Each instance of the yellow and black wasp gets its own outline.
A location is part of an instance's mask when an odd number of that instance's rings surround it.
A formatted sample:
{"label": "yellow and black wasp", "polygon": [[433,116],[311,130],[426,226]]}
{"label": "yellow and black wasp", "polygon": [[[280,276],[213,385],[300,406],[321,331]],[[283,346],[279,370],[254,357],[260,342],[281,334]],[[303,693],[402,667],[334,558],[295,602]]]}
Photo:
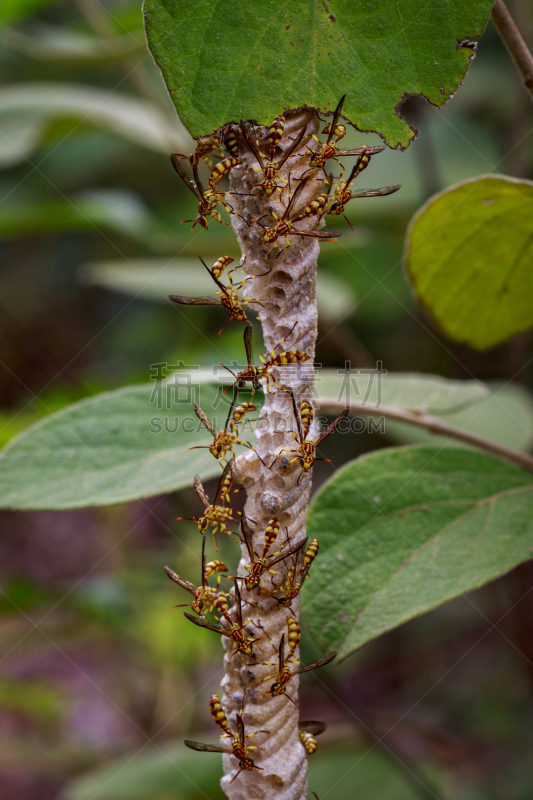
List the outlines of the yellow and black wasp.
{"label": "yellow and black wasp", "polygon": [[261,387],[260,380],[264,378],[266,382],[266,390],[270,391],[270,381],[272,381],[275,387],[280,388],[271,372],[272,368],[291,365],[308,361],[310,357],[307,353],[299,350],[283,351],[277,354],[275,352],[289,337],[298,323],[294,323],[287,335],[271,350],[270,359],[265,360],[266,354],[260,356],[261,366],[255,366],[253,362],[252,339],[252,329],[248,326],[244,332],[244,343],[248,366],[236,375],[229,367],[224,367],[236,378],[234,386],[241,389],[250,381],[252,388],[252,397],[254,392]]}
{"label": "yellow and black wasp", "polygon": [[250,574],[244,577],[235,578],[238,580],[243,580],[248,592],[259,586],[265,587],[261,578],[267,571],[273,574],[277,573],[271,569],[274,565],[300,550],[307,542],[307,538],[297,544],[290,546],[267,559],[268,551],[276,539],[279,528],[279,522],[275,517],[269,522],[265,536],[265,544],[262,556],[258,557],[254,549],[252,535],[244,512],[241,516],[241,534],[246,546],[250,559],[250,564],[244,566]]}
{"label": "yellow and black wasp", "polygon": [[216,293],[221,298],[203,297],[192,297],[176,295],[170,295],[169,299],[178,304],[189,305],[216,305],[225,308],[229,313],[229,318],[219,331],[219,336],[230,321],[234,320],[252,325],[247,316],[244,306],[254,302],[262,306],[263,302],[270,302],[266,299],[246,297],[240,298],[238,293],[249,280],[266,274],[249,276],[237,284],[233,284],[231,276],[237,267],[226,273],[230,283],[224,284],[218,275],[220,262],[230,263],[234,260],[228,256],[224,256],[214,263],[211,270],[202,258],[199,259],[219,289]]}
{"label": "yellow and black wasp", "polygon": [[[233,515],[234,511],[229,505],[229,494],[234,480],[232,474],[233,458],[226,465],[220,479],[217,489],[214,502],[210,502],[199,476],[194,475],[193,484],[195,489],[204,506],[204,512],[201,517],[186,518],[177,517],[181,520],[188,520],[197,522],[199,532],[203,535],[209,526],[213,528],[212,534],[217,551],[218,545],[216,539],[216,534],[219,530],[235,538],[227,528],[227,524],[239,521]],[[228,501],[228,506],[223,504]]]}
{"label": "yellow and black wasp", "polygon": [[228,614],[228,594],[219,590],[222,575],[218,574],[216,588],[209,586],[208,579],[211,575],[223,572],[227,572],[228,568],[222,561],[216,560],[211,561],[206,564],[205,557],[205,537],[202,541],[202,549],[201,564],[202,572],[201,585],[197,588],[191,583],[183,579],[173,570],[167,566],[163,567],[169,578],[192,594],[194,598],[191,604],[178,604],[174,608],[189,606],[200,616],[204,616],[215,609],[222,615]]}
{"label": "yellow and black wasp", "polygon": [[[272,468],[280,456],[285,461],[284,466],[285,470],[293,463],[298,461],[301,467],[302,471],[298,479],[298,486],[316,461],[330,461],[330,459],[324,458],[316,458],[315,453],[319,445],[338,427],[348,414],[350,409],[346,407],[340,416],[335,420],[316,438],[308,441],[307,437],[310,428],[305,428],[302,423],[301,414],[304,413],[308,416],[309,410],[307,401],[300,401],[305,406],[301,406],[299,415],[293,392],[290,391],[293,407],[294,415],[297,425],[297,433],[293,431],[293,436],[299,446],[296,449],[284,448],[278,453],[270,466]],[[295,454],[293,458],[287,460],[281,455],[284,453]]]}
{"label": "yellow and black wasp", "polygon": [[267,258],[276,248],[278,239],[284,237],[287,245],[277,254],[276,258],[290,246],[289,236],[297,236],[315,238],[323,240],[332,240],[337,238],[341,234],[330,232],[308,230],[304,230],[294,227],[294,223],[297,219],[300,220],[309,215],[304,214],[291,219],[291,212],[296,201],[306,185],[311,178],[309,177],[301,181],[292,194],[288,203],[281,217],[278,217],[274,211],[269,212],[275,218],[275,224],[272,226],[266,226],[259,220],[252,218],[252,221],[264,230],[262,241],[266,244],[274,242],[274,246],[267,252]]}
{"label": "yellow and black wasp", "polygon": [[185,220],[181,223],[193,222],[192,229],[198,224],[204,229],[208,229],[208,218],[213,217],[222,224],[229,227],[229,223],[223,221],[217,208],[219,204],[230,214],[234,213],[233,209],[225,200],[226,193],[219,191],[215,184],[210,184],[209,189],[204,189],[198,175],[197,166],[192,167],[195,176],[196,186],[188,177],[180,162],[183,157],[178,154],[171,154],[171,161],[174,168],[185,184],[198,200],[198,214],[195,220]]}
{"label": "yellow and black wasp", "polygon": [[336,656],[336,652],[332,652],[312,663],[294,670],[292,670],[285,658],[285,634],[282,634],[278,650],[278,662],[276,674],[273,676],[267,676],[261,682],[274,679],[274,683],[266,694],[270,694],[274,697],[284,695],[293,703],[297,706],[296,701],[286,693],[286,686],[294,676],[317,669],[331,662]]}
{"label": "yellow and black wasp", "polygon": [[246,626],[253,622],[249,619],[243,624],[242,607],[242,603],[237,581],[234,581],[235,587],[235,614],[236,620],[234,623],[228,611],[223,617],[231,624],[228,628],[211,624],[202,618],[194,617],[190,614],[184,613],[185,617],[195,624],[199,626],[227,637],[233,640],[233,647],[235,651],[242,655],[255,658],[253,646],[255,642],[260,641],[265,637],[253,638],[247,638],[246,633]]}
{"label": "yellow and black wasp", "polygon": [[198,403],[194,402],[194,409],[197,416],[210,433],[213,435],[213,444],[204,446],[195,446],[188,449],[202,449],[207,448],[221,463],[226,460],[227,453],[231,453],[233,459],[235,456],[234,447],[239,445],[248,447],[255,452],[262,462],[261,458],[251,443],[238,439],[238,425],[243,421],[246,414],[256,410],[257,407],[252,403],[247,401],[240,404],[234,409],[235,404],[238,392],[234,391],[232,402],[230,406],[224,427],[222,431],[216,431],[212,423]]}
{"label": "yellow and black wasp", "polygon": [[249,755],[249,751],[259,749],[254,746],[246,745],[246,739],[252,738],[258,733],[269,733],[265,731],[256,731],[252,734],[246,734],[242,716],[237,713],[236,718],[237,728],[235,734],[231,731],[228,721],[220,703],[218,695],[212,695],[210,702],[210,708],[214,721],[225,731],[221,736],[231,738],[231,748],[226,748],[215,745],[210,745],[185,739],[184,744],[190,748],[202,752],[222,753],[235,756],[239,763],[239,770],[229,783],[234,781],[243,770],[248,771],[255,769],[264,769],[257,766]]}
{"label": "yellow and black wasp", "polygon": [[301,721],[298,723],[299,731],[299,737],[302,744],[308,755],[312,754],[316,751],[317,747],[316,737],[325,731],[327,727],[326,722],[316,721]]}

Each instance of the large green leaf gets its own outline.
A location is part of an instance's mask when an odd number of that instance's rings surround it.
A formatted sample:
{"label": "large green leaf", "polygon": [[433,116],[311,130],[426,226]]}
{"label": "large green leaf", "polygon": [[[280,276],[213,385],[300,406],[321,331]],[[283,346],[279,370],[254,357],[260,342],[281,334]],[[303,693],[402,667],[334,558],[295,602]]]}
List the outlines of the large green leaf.
{"label": "large green leaf", "polygon": [[308,516],[308,536],[318,536],[321,554],[306,584],[304,595],[304,615],[313,635],[323,650],[337,649],[343,658],[370,640],[412,618],[489,581],[533,556],[533,477],[492,457],[466,450],[415,446],[380,451],[357,459],[338,471],[317,493]]}
{"label": "large green leaf", "polygon": [[[529,451],[533,444],[533,398],[522,386],[515,384],[502,385],[495,383],[489,385],[490,392],[477,401],[473,400],[468,406],[448,412],[444,410],[436,413],[443,421],[463,430],[482,436],[494,442],[516,450]],[[386,420],[385,425],[386,435],[396,442],[434,444],[438,446],[465,446],[464,442],[430,433],[426,429],[409,424]]]}
{"label": "large green leaf", "polygon": [[[188,450],[191,446],[209,444],[212,440],[193,413],[192,402],[199,399],[209,417],[217,416],[222,426],[227,410],[227,405],[219,405],[216,412],[212,407],[216,400],[216,387],[204,384],[192,391],[182,386],[178,393],[170,388],[154,395],[154,390],[160,391],[155,383],[150,385],[140,385],[102,394],[75,404],[46,418],[28,429],[7,445],[0,455],[0,507],[25,509],[58,509],[110,504],[170,491],[191,484],[195,472],[206,478],[220,473],[220,467],[208,450]],[[195,371],[191,371],[192,385],[196,384]]]}
{"label": "large green leaf", "polygon": [[[212,800],[220,800],[224,797],[219,786],[222,771],[221,758],[215,754],[201,756],[176,742],[155,747],[151,744],[134,754],[124,756],[74,779],[61,796],[61,800],[204,800],[207,796]],[[322,743],[310,762],[310,783],[322,798],[334,784],[336,797],[340,800],[356,797],[375,797],[381,800],[420,800],[419,791],[412,787],[393,760],[381,753],[346,740],[346,727],[342,735],[342,741],[335,739],[335,746],[324,749]],[[213,740],[213,735],[198,732],[193,738]]]}
{"label": "large green leaf", "polygon": [[406,238],[405,264],[417,296],[437,324],[450,338],[480,351],[494,346],[533,326],[533,273],[531,269],[533,254],[533,182],[500,176],[485,176],[460,183],[434,196],[413,217]]}
{"label": "large green leaf", "polygon": [[[213,384],[213,370],[203,369],[176,372],[181,389],[160,386],[154,396],[155,384],[129,387],[106,393],[74,404],[29,427],[7,445],[0,455],[0,507],[33,509],[78,507],[116,503],[168,492],[190,484],[196,471],[203,478],[217,474],[219,467],[206,450],[189,451],[189,447],[211,441],[194,415],[192,404],[197,398],[211,419],[215,417],[220,428],[224,422],[228,406],[219,402],[219,388]],[[486,389],[480,383],[449,381],[435,376],[387,375],[384,379],[383,399],[398,408],[417,411],[447,412],[477,402],[486,396]],[[325,370],[324,386],[337,393],[344,376]],[[358,389],[366,395],[369,376],[359,376]],[[174,430],[184,419],[193,421],[185,424],[194,431]],[[192,389],[182,388],[189,374]],[[256,393],[254,402],[260,406],[261,394]],[[164,408],[157,408],[159,399]]]}
{"label": "large green leaf", "polygon": [[341,370],[326,369],[320,370],[315,380],[316,396],[322,406],[327,408],[329,402],[346,404],[353,403],[376,409],[378,417],[380,405],[417,413],[426,413],[438,415],[447,414],[475,403],[482,401],[488,397],[487,387],[479,381],[463,381],[448,379],[436,375],[413,373],[394,373],[383,370]]}
{"label": "large green leaf", "polygon": [[92,800],[97,797],[101,800],[166,800],[171,797],[177,800],[200,800],[207,796],[219,799],[223,798],[219,783],[222,773],[221,757],[214,755],[209,758],[201,758],[182,744],[169,744],[154,747],[151,743],[139,751],[91,771],[75,780],[64,792],[62,800]]}
{"label": "large green leaf", "polygon": [[361,130],[379,132],[391,147],[406,147],[414,133],[396,111],[406,95],[422,94],[439,108],[458,89],[474,52],[470,39],[481,36],[489,16],[493,0],[435,0],[430,3],[419,0],[382,0],[372,3],[356,0],[329,0],[325,2],[295,0],[291,3],[265,3],[258,0],[235,0],[230,4],[221,0],[145,0],[144,11],[149,47],[161,71],[182,121],[195,138],[233,120],[254,119],[265,125],[285,109],[305,105],[332,111],[346,92],[345,116]]}

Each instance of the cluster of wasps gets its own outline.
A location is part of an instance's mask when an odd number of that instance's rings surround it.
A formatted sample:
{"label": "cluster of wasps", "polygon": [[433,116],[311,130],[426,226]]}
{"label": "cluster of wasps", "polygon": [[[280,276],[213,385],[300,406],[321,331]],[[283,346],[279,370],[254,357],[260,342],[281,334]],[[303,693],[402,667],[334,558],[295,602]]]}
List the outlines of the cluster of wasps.
{"label": "cluster of wasps", "polygon": [[[269,298],[254,298],[240,295],[254,275],[235,282],[233,276],[238,267],[229,268],[234,259],[223,255],[210,267],[200,259],[217,287],[216,296],[196,298],[172,294],[171,300],[182,305],[220,305],[230,314],[220,333],[231,320],[245,323],[244,342],[247,366],[236,374],[226,367],[233,377],[233,396],[223,429],[218,430],[197,402],[194,411],[214,440],[207,447],[223,468],[213,500],[207,494],[198,475],[194,476],[194,487],[204,510],[194,518],[202,538],[200,583],[197,587],[166,566],[167,575],[194,598],[187,604],[195,614],[184,613],[189,622],[229,639],[234,652],[250,669],[254,664],[273,667],[272,674],[258,681],[252,692],[259,692],[261,684],[270,680],[270,688],[264,693],[297,704],[290,692],[293,677],[328,664],[337,655],[333,653],[302,667],[297,656],[301,631],[292,605],[300,593],[319,548],[317,538],[292,544],[285,527],[285,541],[278,547],[282,525],[277,516],[269,520],[264,531],[250,529],[254,521],[232,508],[231,497],[235,492],[233,467],[236,446],[248,447],[264,462],[251,443],[243,438],[240,428],[249,414],[257,410],[253,393],[264,385],[264,392],[281,391],[273,371],[311,360],[305,351],[282,348],[296,328],[297,322],[271,352],[260,356],[260,363],[255,363],[252,351],[252,327],[247,315],[247,305],[269,303]],[[263,155],[253,134],[242,121],[236,130],[230,127],[221,138],[215,135],[200,139],[192,156],[172,154],[172,165],[198,200],[198,214],[193,223],[207,229],[210,216],[223,224],[218,207],[235,214],[220,183],[239,162],[239,146],[247,147],[257,161],[258,183],[253,186],[267,197],[290,195],[280,218],[272,210],[273,223],[268,227],[259,220],[251,220],[263,229],[263,243],[275,243],[268,256],[283,238],[288,248],[293,235],[330,239],[337,234],[299,229],[297,222],[314,216],[319,221],[324,214],[343,215],[346,204],[353,198],[390,194],[400,187],[391,186],[369,191],[352,192],[351,183],[369,164],[371,156],[385,148],[379,146],[341,151],[338,142],[346,135],[346,127],[339,122],[344,98],[340,99],[331,122],[325,126],[326,143],[305,134],[305,129],[278,155],[285,124],[283,116],[275,118],[269,132],[269,153]],[[318,459],[316,449],[340,424],[349,412],[348,408],[324,430],[315,436],[313,406],[306,399],[297,400],[292,390],[288,391],[294,422],[294,448],[281,448],[268,468],[280,464],[285,471],[296,465],[299,485]],[[258,748],[247,741],[268,731],[245,732],[246,697],[244,693],[241,711],[231,727],[217,693],[210,698],[211,717],[221,729],[222,746],[186,740],[184,744],[197,751],[233,754],[239,767],[232,781],[244,770],[261,769],[249,754]],[[217,534],[227,534],[245,547],[249,557],[245,576],[227,576],[228,567],[218,559],[205,562],[206,532],[211,531],[217,551]],[[263,625],[245,614],[245,605],[254,608],[253,597],[270,598],[277,607],[287,609],[286,628],[276,645]],[[308,755],[317,750],[316,736],[326,729],[322,721],[300,721],[299,738]],[[279,170],[295,156],[305,147],[310,161],[291,192],[291,174],[283,179]],[[309,181],[316,180],[320,171],[329,189],[298,212],[298,200]],[[340,156],[358,156],[348,178],[327,176],[325,163]],[[256,660],[256,643],[268,639],[276,656],[272,664]],[[210,169],[209,188],[203,188],[197,171],[202,159]],[[233,582],[234,603],[230,609],[230,592],[221,587],[222,577]],[[275,566],[284,562],[284,579],[278,584],[274,583]],[[251,386],[251,399],[238,403],[240,389]],[[190,181],[181,162],[187,160],[192,170],[195,182]],[[261,536],[263,549],[257,552],[253,541]],[[250,599],[241,598],[243,587]],[[213,167],[213,158],[221,159]],[[209,583],[216,575],[216,585]]]}
{"label": "cluster of wasps", "polygon": [[[286,243],[277,256],[290,246],[289,236],[311,237],[326,240],[334,239],[341,234],[300,229],[297,224],[307,218],[314,218],[318,223],[324,215],[344,216],[353,231],[352,225],[344,214],[346,205],[353,199],[388,195],[397,191],[401,185],[393,185],[371,190],[352,191],[352,183],[369,164],[371,157],[385,149],[384,145],[344,150],[340,149],[339,142],[347,133],[345,125],[340,122],[345,95],[336,107],[332,121],[327,123],[322,132],[328,136],[324,143],[314,135],[306,135],[306,125],[295,139],[280,153],[280,144],[286,123],[283,116],[276,117],[269,130],[269,153],[262,153],[255,135],[241,119],[240,126],[227,126],[222,137],[215,133],[199,139],[194,152],[189,156],[175,153],[170,156],[174,168],[198,201],[198,213],[195,220],[183,220],[207,229],[210,216],[225,226],[218,209],[219,205],[231,215],[241,216],[232,208],[229,198],[233,192],[221,190],[220,183],[240,163],[239,147],[246,147],[258,163],[251,169],[262,177],[250,188],[257,189],[268,198],[274,197],[278,191],[282,202],[285,191],[289,196],[282,215],[278,216],[274,210],[268,211],[274,222],[266,226],[261,220],[251,219],[254,224],[263,228],[263,244],[274,243],[267,255],[278,248],[278,240],[284,239]],[[303,208],[298,208],[298,200],[307,183],[318,180],[324,182],[328,189]],[[307,150],[305,157],[308,161],[299,177],[290,172],[288,181],[279,174],[292,157],[302,158],[301,148]],[[202,158],[210,169],[208,188],[204,188],[199,176],[198,166]],[[356,161],[347,178],[339,157],[356,156]],[[340,176],[328,175],[326,164],[332,160],[341,166]],[[189,178],[182,164],[186,160],[192,169],[194,181]],[[291,190],[291,179],[298,185]],[[221,160],[213,166],[213,157]]]}

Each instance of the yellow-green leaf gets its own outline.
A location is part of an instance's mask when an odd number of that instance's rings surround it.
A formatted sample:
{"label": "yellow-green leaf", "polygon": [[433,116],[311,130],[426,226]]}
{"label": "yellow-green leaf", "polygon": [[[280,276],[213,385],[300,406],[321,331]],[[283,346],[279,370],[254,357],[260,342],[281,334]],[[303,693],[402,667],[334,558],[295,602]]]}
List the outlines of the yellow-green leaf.
{"label": "yellow-green leaf", "polygon": [[413,217],[406,238],[405,265],[417,296],[435,322],[451,339],[479,350],[490,348],[531,327],[533,322],[533,182],[502,176],[489,175],[462,182],[434,196]]}

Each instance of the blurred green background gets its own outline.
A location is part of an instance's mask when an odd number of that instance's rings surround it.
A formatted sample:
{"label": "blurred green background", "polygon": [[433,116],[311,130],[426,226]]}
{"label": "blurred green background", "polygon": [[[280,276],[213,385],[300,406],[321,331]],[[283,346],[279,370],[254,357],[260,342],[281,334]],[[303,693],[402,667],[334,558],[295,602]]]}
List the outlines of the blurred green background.
{"label": "blurred green background", "polygon": [[[242,328],[233,324],[218,338],[224,312],[174,307],[165,295],[183,290],[179,280],[199,254],[211,261],[236,249],[231,232],[211,222],[208,232],[179,223],[195,214],[195,203],[170,166],[170,151],[191,152],[193,145],[178,121],[145,45],[139,0],[2,0],[0,7],[0,444],[37,419],[98,391],[150,380],[150,365],[159,362],[209,365],[241,358]],[[197,529],[175,517],[197,513],[195,493],[189,491],[106,509],[0,514],[0,797],[4,800],[192,800],[221,797],[219,757],[186,752],[180,743],[186,735],[216,742],[207,699],[220,686],[222,653],[217,637],[197,632],[171,606],[186,599],[161,571],[166,562],[192,581],[199,577]],[[517,800],[533,796],[531,757],[533,678],[533,570],[527,564],[475,594],[475,607],[464,598],[390,633],[339,666],[306,676],[301,691],[301,718],[327,720],[329,727],[310,762],[310,787],[322,798],[374,797],[383,800]],[[358,189],[400,183],[403,189],[393,196],[353,202],[347,211],[356,231],[334,217],[344,235],[336,244],[324,246],[320,262],[322,286],[317,361],[328,367],[369,367],[379,359],[388,371],[411,371],[518,384],[529,389],[532,336],[524,335],[483,355],[452,344],[436,331],[413,299],[401,266],[403,239],[410,216],[431,194],[462,179],[494,171],[532,179],[533,134],[531,104],[497,35],[490,23],[463,86],[441,112],[419,99],[408,100],[402,111],[421,133],[406,153],[387,151],[373,160]],[[374,448],[399,442],[391,435],[363,434],[325,446],[338,464]],[[533,45],[533,8],[527,0],[509,4],[529,43]],[[377,137],[350,132],[346,145],[379,143]],[[221,556],[234,569],[236,551],[221,540]],[[315,486],[333,472],[331,464],[317,466]],[[304,662],[318,653],[308,637],[303,646]]]}

